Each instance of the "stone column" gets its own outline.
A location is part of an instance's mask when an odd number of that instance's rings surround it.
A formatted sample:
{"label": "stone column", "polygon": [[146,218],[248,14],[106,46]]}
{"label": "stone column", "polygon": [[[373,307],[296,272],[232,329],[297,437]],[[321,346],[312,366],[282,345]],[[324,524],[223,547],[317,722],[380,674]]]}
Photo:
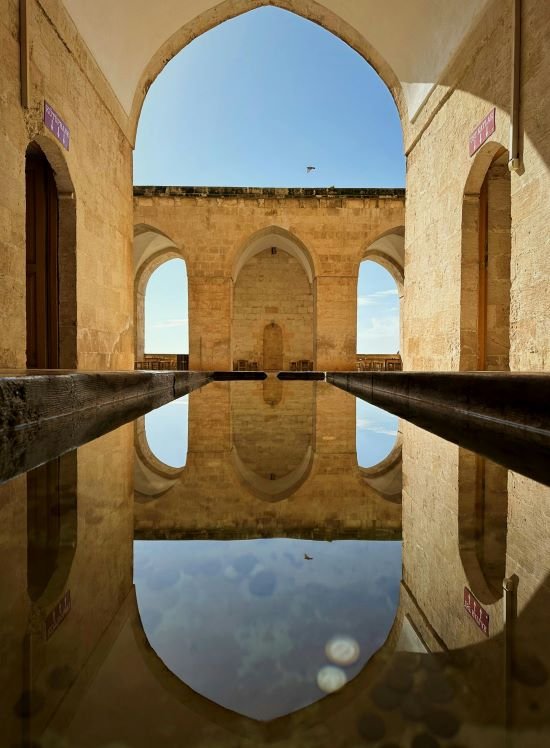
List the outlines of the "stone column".
{"label": "stone column", "polygon": [[349,276],[320,276],[315,279],[315,313],[316,325],[315,336],[316,340],[315,361],[316,370],[341,371],[356,370],[357,282],[357,275]]}
{"label": "stone column", "polygon": [[232,279],[220,276],[198,276],[190,274],[188,280],[189,314],[189,346],[190,356],[189,369],[194,370],[232,370],[231,351],[231,321]]}

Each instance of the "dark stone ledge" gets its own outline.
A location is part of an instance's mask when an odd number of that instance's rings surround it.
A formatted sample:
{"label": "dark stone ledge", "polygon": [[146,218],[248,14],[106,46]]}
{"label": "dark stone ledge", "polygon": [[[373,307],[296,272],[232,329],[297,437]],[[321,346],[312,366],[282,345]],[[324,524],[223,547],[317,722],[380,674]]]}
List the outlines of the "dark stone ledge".
{"label": "dark stone ledge", "polygon": [[139,417],[149,411],[204,385],[213,379],[210,372],[101,372],[45,371],[22,372],[6,371],[0,373],[0,483],[33,468]]}
{"label": "dark stone ledge", "polygon": [[361,398],[444,438],[481,454],[520,473],[546,484],[550,484],[550,375],[534,373],[492,372],[360,372],[327,372],[327,381]]}
{"label": "dark stone ledge", "polygon": [[212,373],[212,381],[243,381],[254,380],[252,381],[264,380],[267,378],[267,374],[262,371],[216,371]]}
{"label": "dark stone ledge", "polygon": [[318,381],[325,381],[325,373],[317,371],[302,372],[282,371],[277,374],[277,378],[281,380],[295,380]]}

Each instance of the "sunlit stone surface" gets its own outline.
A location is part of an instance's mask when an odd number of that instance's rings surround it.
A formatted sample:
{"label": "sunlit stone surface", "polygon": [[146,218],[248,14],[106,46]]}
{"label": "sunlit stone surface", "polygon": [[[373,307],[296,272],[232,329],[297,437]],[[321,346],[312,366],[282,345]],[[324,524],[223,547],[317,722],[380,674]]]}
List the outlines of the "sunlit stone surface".
{"label": "sunlit stone surface", "polygon": [[[253,748],[264,745],[339,748],[364,744],[494,746],[546,746],[550,735],[550,653],[548,645],[550,489],[400,420],[397,440],[376,466],[359,468],[356,450],[356,400],[325,383],[243,383],[214,383],[190,394],[188,411],[175,405],[174,412],[188,413],[189,446],[185,467],[172,467],[146,447],[143,419],[110,433],[45,466],[0,485],[0,628],[2,739],[7,746],[174,746],[183,735],[191,748]],[[271,496],[258,489],[270,473],[294,476],[283,491]],[[308,460],[290,463],[286,446],[300,445]],[[253,434],[263,438],[267,441],[255,456]],[[279,432],[270,426],[272,416],[288,438],[278,442]],[[378,439],[374,428],[361,438]]]}

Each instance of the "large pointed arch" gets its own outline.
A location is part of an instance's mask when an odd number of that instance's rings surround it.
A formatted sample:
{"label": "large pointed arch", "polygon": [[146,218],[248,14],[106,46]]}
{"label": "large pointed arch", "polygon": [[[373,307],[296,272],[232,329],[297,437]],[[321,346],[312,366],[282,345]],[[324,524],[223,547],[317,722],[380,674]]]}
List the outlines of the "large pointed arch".
{"label": "large pointed arch", "polygon": [[131,106],[129,118],[129,130],[131,141],[135,142],[138,122],[145,97],[151,85],[171,59],[194,39],[226,21],[252,10],[266,6],[274,6],[293,13],[317,24],[333,34],[347,44],[369,63],[385,83],[393,97],[402,122],[408,120],[408,109],[402,86],[396,74],[388,63],[372,44],[350,24],[345,21],[337,14],[313,0],[226,0],[201,13],[178,29],[162,44],[151,58],[140,75]]}

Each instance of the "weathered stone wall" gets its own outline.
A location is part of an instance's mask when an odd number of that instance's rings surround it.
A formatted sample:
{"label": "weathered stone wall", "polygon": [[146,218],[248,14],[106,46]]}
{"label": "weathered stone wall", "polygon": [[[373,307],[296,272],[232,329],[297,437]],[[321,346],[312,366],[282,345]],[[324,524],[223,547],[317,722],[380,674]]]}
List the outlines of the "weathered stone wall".
{"label": "weathered stone wall", "polygon": [[274,322],[282,328],[282,369],[289,369],[291,360],[313,360],[313,296],[312,289],[305,272],[298,260],[283,250],[277,250],[275,254],[267,248],[249,260],[241,270],[234,287],[232,339],[233,349],[233,360],[244,359],[257,362],[260,369],[266,369],[268,365],[264,360],[264,328]]}
{"label": "weathered stone wall", "polygon": [[[472,172],[481,171],[477,192],[497,143],[508,148],[511,104],[511,3],[495,0],[489,8],[470,37],[466,39],[440,85],[436,87],[409,134],[407,149],[407,208],[404,315],[404,365],[406,369],[451,370],[460,368],[461,260],[463,241],[463,194],[469,192]],[[521,115],[523,166],[520,172],[511,174],[511,209],[512,225],[510,328],[510,370],[550,370],[550,288],[544,279],[550,275],[550,239],[547,196],[550,190],[550,135],[543,112],[548,106],[547,82],[550,75],[550,14],[545,0],[524,0],[522,30]],[[487,146],[470,158],[468,147],[469,133],[496,106],[496,129]]]}
{"label": "weathered stone wall", "polygon": [[[130,368],[133,356],[133,315],[131,249],[131,145],[127,137],[135,123],[136,111],[129,120],[59,0],[29,0],[30,100],[28,110],[20,105],[19,2],[3,0],[0,21],[1,68],[0,129],[2,140],[0,219],[2,227],[0,289],[2,300],[0,366],[25,366],[25,150],[30,141],[37,140],[53,166],[62,198],[62,232],[74,248],[76,310],[61,309],[64,327],[76,324],[76,362],[80,368]],[[306,246],[314,265],[316,367],[330,369],[354,368],[357,264],[367,247],[384,232],[404,223],[403,199],[332,192],[290,195],[288,191],[238,191],[224,197],[214,191],[166,192],[151,190],[135,199],[136,219],[166,231],[189,264],[192,367],[199,368],[229,368],[231,361],[232,266],[251,235],[272,225],[288,231]],[[490,110],[496,106],[496,128],[488,146],[508,145],[511,104],[511,2],[492,1],[413,121],[403,120],[408,190],[403,327],[403,368],[437,370],[466,368],[461,323],[464,228],[464,193],[469,194],[471,173],[488,169],[487,148],[470,158],[467,137]],[[523,0],[521,72],[521,130],[522,168],[511,176],[510,369],[517,371],[550,369],[550,292],[547,280],[550,273],[550,236],[547,225],[547,196],[550,191],[550,132],[547,126],[550,21],[547,0]],[[65,152],[41,121],[45,98],[72,130],[70,150]],[[364,41],[350,28],[342,35],[360,50]],[[403,118],[402,96],[392,81],[394,93]],[[330,19],[321,13],[318,20],[330,27]],[[222,12],[211,20],[213,25],[225,19]],[[388,79],[388,68],[379,66]]]}
{"label": "weathered stone wall", "polygon": [[[187,264],[189,288],[190,367],[197,369],[226,369],[232,367],[231,342],[232,297],[237,265],[249,245],[263,234],[274,233],[273,245],[294,244],[311,260],[315,311],[314,364],[319,369],[353,369],[355,365],[356,343],[357,279],[360,262],[369,246],[382,234],[404,224],[404,196],[402,190],[316,190],[284,189],[140,187],[134,189],[134,223],[152,227],[169,238],[179,249]],[[307,316],[310,306],[302,299],[296,303]]]}
{"label": "weathered stone wall", "polygon": [[[34,140],[41,146],[54,170],[60,198],[61,242],[68,239],[73,246],[64,248],[63,256],[72,255],[76,268],[76,310],[61,309],[61,319],[76,321],[76,361],[80,369],[131,368],[133,364],[132,333],[133,322],[131,252],[132,219],[131,210],[131,146],[122,129],[120,108],[90,54],[79,38],[61,3],[57,0],[31,0],[28,4],[28,32],[30,51],[30,98],[28,110],[21,106],[20,87],[19,4],[16,0],[2,0],[0,7],[0,136],[2,144],[0,206],[0,296],[2,300],[0,315],[0,366],[11,368],[26,366],[25,235],[25,154],[27,146]],[[70,129],[70,148],[66,152],[42,122],[44,99],[54,108]],[[69,214],[73,216],[76,208],[76,227],[66,226]]]}

